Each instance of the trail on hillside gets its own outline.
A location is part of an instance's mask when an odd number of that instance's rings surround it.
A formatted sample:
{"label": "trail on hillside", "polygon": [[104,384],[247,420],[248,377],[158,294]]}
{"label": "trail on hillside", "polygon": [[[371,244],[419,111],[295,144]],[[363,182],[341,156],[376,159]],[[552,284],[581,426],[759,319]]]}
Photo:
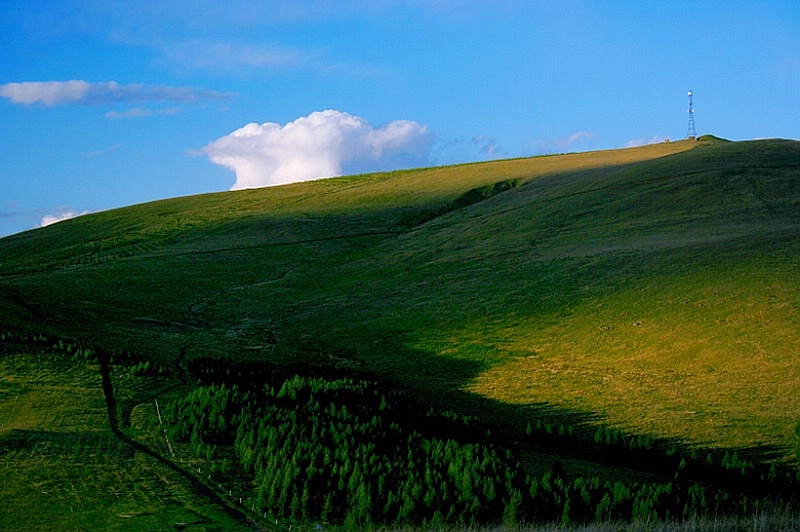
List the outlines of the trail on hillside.
{"label": "trail on hillside", "polygon": [[109,425],[116,438],[122,442],[154,459],[162,465],[177,473],[187,480],[197,494],[207,498],[211,502],[218,505],[229,515],[242,524],[254,530],[268,530],[265,526],[244,513],[231,502],[222,498],[193,474],[149,448],[125,435],[120,428],[117,410],[117,403],[114,393],[110,370],[110,354],[104,351],[97,351],[97,358],[100,368],[103,389],[108,415]]}

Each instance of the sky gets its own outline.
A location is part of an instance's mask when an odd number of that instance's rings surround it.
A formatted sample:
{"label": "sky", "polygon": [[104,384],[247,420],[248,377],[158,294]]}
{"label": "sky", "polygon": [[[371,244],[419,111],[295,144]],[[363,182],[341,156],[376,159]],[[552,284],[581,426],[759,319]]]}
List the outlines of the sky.
{"label": "sky", "polygon": [[800,136],[800,1],[681,2],[490,0],[266,0],[86,1],[0,0],[0,237],[46,225],[69,217],[165,198],[281,184],[331,176],[555,153],[621,148],[684,138],[688,132],[688,90],[693,92],[696,131],[734,140]]}

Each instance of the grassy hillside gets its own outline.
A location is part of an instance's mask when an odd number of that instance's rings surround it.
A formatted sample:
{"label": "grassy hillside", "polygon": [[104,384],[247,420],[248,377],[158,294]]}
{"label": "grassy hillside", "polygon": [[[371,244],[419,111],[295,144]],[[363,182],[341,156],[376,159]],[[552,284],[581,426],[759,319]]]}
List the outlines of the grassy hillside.
{"label": "grassy hillside", "polygon": [[[137,452],[129,445],[115,437],[110,428],[97,363],[49,346],[21,343],[3,334],[0,349],[0,472],[3,479],[0,530],[168,530],[180,529],[203,530],[234,529],[241,525],[242,519],[236,519],[179,475],[145,453]],[[129,391],[142,388],[142,380],[128,377]],[[149,383],[145,385],[151,393],[154,387]]]}
{"label": "grassy hillside", "polygon": [[528,423],[543,418],[565,419],[590,434],[598,423],[694,446],[743,450],[756,459],[791,459],[800,393],[800,142],[776,140],[731,143],[709,137],[632,149],[534,158],[332,179],[281,187],[180,198],[89,215],[0,240],[0,326],[68,338],[113,351],[129,351],[174,368],[199,357],[319,364],[368,372],[456,410],[492,419],[510,435],[520,434]]}
{"label": "grassy hillside", "polygon": [[[341,287],[354,261],[368,258],[371,271],[358,272],[370,277],[396,260],[377,244],[404,245],[403,238],[418,234],[428,220],[448,219],[447,213],[466,203],[464,210],[479,211],[483,204],[467,205],[477,190],[499,182],[520,183],[546,176],[579,177],[609,164],[631,164],[688,149],[694,145],[677,143],[617,152],[581,154],[326,180],[283,187],[175,199],[96,214],[4,239],[0,248],[0,281],[3,292],[4,319],[12,324],[30,322],[85,339],[118,347],[121,340],[137,351],[158,350],[163,356],[174,356],[178,350],[194,347],[190,337],[200,337],[204,350],[220,345],[222,351],[262,345],[277,334],[293,334],[291,330],[264,327],[266,315],[248,317],[248,313],[267,313],[271,319],[286,320],[272,311],[295,283],[303,290],[286,298],[290,304],[304,297],[323,299]],[[256,299],[256,309],[244,309],[240,299]],[[260,324],[247,334],[236,335],[255,321]],[[258,291],[270,291],[270,297],[262,301]],[[241,345],[231,341],[233,336],[246,337]],[[377,299],[368,306],[379,307],[384,303]]]}

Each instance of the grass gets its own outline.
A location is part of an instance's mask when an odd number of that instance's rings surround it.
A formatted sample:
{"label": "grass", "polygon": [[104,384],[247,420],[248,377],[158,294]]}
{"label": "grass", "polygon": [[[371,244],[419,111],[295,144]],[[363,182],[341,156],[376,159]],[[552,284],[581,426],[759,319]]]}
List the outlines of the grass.
{"label": "grass", "polygon": [[21,346],[10,346],[4,342],[0,364],[0,474],[3,480],[0,490],[3,500],[0,515],[0,530],[172,530],[176,529],[205,530],[231,529],[239,527],[227,514],[197,494],[179,477],[116,438],[109,428],[106,407],[97,366],[39,349],[34,352]]}
{"label": "grass", "polygon": [[[792,444],[792,426],[800,416],[800,407],[793,398],[799,396],[798,317],[793,308],[797,299],[797,286],[791,266],[761,271],[765,278],[751,278],[752,269],[744,264],[736,269],[711,272],[688,281],[685,276],[662,280],[657,287],[634,284],[610,296],[578,304],[563,320],[534,334],[518,335],[512,344],[514,350],[528,352],[485,371],[469,385],[472,391],[504,402],[524,404],[543,402],[566,405],[601,414],[606,420],[629,431],[682,440],[699,445],[750,448]],[[524,320],[512,328],[516,331],[535,331],[534,325]]]}
{"label": "grass", "polygon": [[[800,245],[796,237],[800,223],[799,143],[779,140],[728,143],[708,138],[632,149],[504,161],[332,179],[281,187],[179,198],[90,215],[0,240],[0,325],[66,337],[118,351],[129,351],[171,365],[196,356],[328,364],[362,369],[412,389],[426,398],[495,420],[512,434],[543,413],[584,426],[601,423],[698,447],[742,450],[761,460],[793,461],[800,392]],[[485,192],[499,182],[518,185],[495,194]]]}
{"label": "grass", "polygon": [[[614,522],[588,525],[563,525],[529,526],[508,527],[504,526],[476,530],[473,532],[788,532],[797,529],[800,524],[796,515],[778,511],[772,514],[758,514],[749,518],[735,519],[721,517],[714,519],[709,518],[689,520],[685,522],[639,523]],[[399,529],[406,532],[413,532],[413,528]]]}

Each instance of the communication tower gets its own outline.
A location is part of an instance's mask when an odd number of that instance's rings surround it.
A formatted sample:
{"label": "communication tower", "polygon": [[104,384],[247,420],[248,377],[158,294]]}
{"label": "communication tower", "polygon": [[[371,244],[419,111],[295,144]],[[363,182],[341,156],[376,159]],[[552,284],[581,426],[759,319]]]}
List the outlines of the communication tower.
{"label": "communication tower", "polygon": [[689,114],[688,122],[688,126],[687,137],[690,139],[695,139],[697,135],[696,134],[695,123],[694,119],[693,96],[693,92],[690,90],[688,93],[688,116]]}

